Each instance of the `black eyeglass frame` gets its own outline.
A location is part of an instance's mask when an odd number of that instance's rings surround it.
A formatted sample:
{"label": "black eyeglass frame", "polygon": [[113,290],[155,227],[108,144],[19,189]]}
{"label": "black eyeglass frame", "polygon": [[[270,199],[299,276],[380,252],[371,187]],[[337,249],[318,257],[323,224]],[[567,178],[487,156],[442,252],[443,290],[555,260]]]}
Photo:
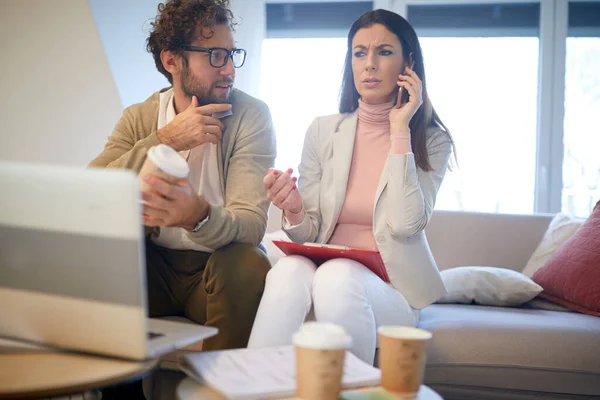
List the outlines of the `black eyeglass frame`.
{"label": "black eyeglass frame", "polygon": [[[245,49],[238,48],[230,50],[225,48],[216,47],[212,48],[206,48],[197,46],[189,45],[184,45],[180,46],[181,50],[196,52],[201,52],[209,54],[209,62],[212,68],[221,68],[226,65],[231,57],[234,68],[240,68],[244,65],[247,54]],[[221,50],[226,52],[222,65],[214,65],[212,58],[212,53],[217,50]],[[240,51],[243,52],[243,59],[241,64],[237,67],[233,62],[233,54]]]}

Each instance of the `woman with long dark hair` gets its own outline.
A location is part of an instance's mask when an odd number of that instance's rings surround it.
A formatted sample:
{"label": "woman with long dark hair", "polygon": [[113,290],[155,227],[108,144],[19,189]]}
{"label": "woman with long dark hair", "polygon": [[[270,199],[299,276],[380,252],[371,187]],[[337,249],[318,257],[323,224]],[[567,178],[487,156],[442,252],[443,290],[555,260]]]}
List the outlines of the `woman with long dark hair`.
{"label": "woman with long dark hair", "polygon": [[373,362],[376,345],[376,327],[383,325],[417,325],[420,310],[445,294],[445,289],[425,236],[424,230],[432,214],[437,193],[446,172],[453,146],[450,134],[434,110],[427,93],[423,58],[417,34],[405,19],[389,10],[375,10],[363,14],[352,26],[348,35],[348,47],[340,97],[339,114],[317,118],[308,129],[299,170],[298,189],[291,169],[284,171],[271,170],[264,178],[264,186],[270,200],[283,211],[283,229],[294,243],[317,242],[379,251],[385,265],[384,273],[377,274],[358,262],[343,258],[327,261],[318,267],[308,258],[297,256],[283,257],[268,274],[265,290],[253,328],[249,346],[270,346],[291,343],[292,335],[304,321],[313,306],[316,320],[340,324],[353,336],[353,352],[366,362]]}

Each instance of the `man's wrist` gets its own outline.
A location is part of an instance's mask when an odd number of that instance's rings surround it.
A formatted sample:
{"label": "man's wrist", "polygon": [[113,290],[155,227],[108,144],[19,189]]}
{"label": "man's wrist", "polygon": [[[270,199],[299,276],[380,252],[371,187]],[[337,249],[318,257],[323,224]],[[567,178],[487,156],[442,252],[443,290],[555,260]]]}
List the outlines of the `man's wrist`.
{"label": "man's wrist", "polygon": [[170,140],[171,136],[169,133],[169,125],[167,125],[162,128],[156,131],[156,136],[159,142],[166,145],[170,146],[174,148],[173,144],[174,143]]}
{"label": "man's wrist", "polygon": [[209,217],[210,213],[210,204],[199,197],[199,205],[196,209],[198,210],[191,219],[189,223],[184,225],[183,228],[191,232],[195,232],[199,229],[198,225],[204,222],[206,222]]}
{"label": "man's wrist", "polygon": [[163,144],[167,144],[165,139],[164,136],[164,131],[166,127],[165,127],[158,129],[156,132],[156,136],[159,142]]}

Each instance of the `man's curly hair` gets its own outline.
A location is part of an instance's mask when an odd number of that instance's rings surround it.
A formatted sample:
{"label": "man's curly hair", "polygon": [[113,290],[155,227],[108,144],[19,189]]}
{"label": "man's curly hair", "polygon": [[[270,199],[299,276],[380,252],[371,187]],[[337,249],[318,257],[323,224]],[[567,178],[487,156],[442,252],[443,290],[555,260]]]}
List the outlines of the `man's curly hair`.
{"label": "man's curly hair", "polygon": [[[232,30],[234,28],[233,15],[230,9],[230,0],[168,0],[158,5],[158,13],[155,19],[151,24],[152,30],[146,42],[146,50],[152,53],[157,68],[168,80],[172,85],[173,81],[172,75],[163,67],[160,57],[161,50],[169,50],[180,54],[180,47],[191,43],[196,37],[197,27],[211,28],[217,25],[227,24]],[[208,39],[212,36],[205,36],[201,33],[204,39]]]}

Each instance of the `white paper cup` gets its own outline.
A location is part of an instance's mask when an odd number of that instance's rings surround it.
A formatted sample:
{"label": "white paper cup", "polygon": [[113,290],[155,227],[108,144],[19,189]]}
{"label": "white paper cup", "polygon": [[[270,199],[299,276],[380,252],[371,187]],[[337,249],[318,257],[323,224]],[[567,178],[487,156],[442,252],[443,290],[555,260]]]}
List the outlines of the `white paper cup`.
{"label": "white paper cup", "polygon": [[345,354],[352,344],[351,338],[340,326],[328,323],[309,322],[304,324],[301,328],[293,337],[293,343],[295,347],[296,365],[297,397],[306,400],[337,400],[341,389]]}
{"label": "white paper cup", "polygon": [[[170,183],[174,183],[179,180],[185,178],[189,175],[189,167],[186,160],[176,151],[171,147],[161,143],[160,145],[154,146],[148,150],[147,157],[139,173],[140,178],[145,175],[150,174],[158,176],[162,179]],[[140,182],[142,191],[146,191],[147,187],[143,181]]]}

